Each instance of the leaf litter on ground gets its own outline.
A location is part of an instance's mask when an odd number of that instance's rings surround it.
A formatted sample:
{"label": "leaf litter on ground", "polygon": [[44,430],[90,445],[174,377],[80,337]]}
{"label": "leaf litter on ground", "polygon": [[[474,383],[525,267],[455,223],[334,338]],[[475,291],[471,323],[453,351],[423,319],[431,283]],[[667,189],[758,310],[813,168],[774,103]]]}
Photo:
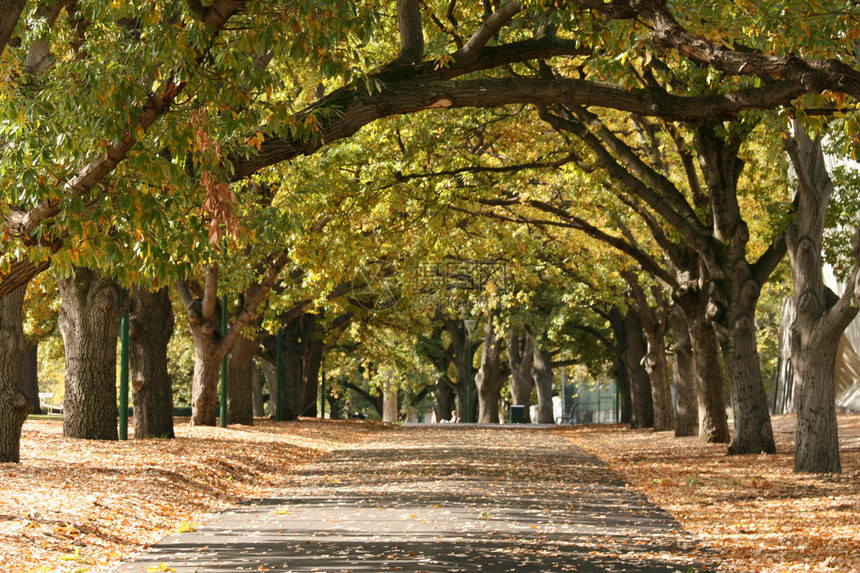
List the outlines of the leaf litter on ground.
{"label": "leaf litter on ground", "polygon": [[[297,423],[277,423],[259,419],[254,427],[193,428],[178,420],[175,440],[86,441],[63,438],[61,421],[28,420],[23,428],[21,464],[0,465],[0,572],[98,571],[175,532],[201,527],[206,514],[261,495],[295,479],[295,469],[334,449],[353,445],[389,428],[377,423],[303,420]],[[726,445],[705,444],[694,438],[674,438],[672,433],[630,429],[617,425],[566,426],[552,429],[601,458],[613,472],[670,513],[722,563],[720,570],[729,572],[860,571],[860,415],[839,416],[843,474],[833,475],[793,474],[794,416],[774,416],[777,455],[726,456]],[[528,452],[517,452],[526,471],[543,475],[560,471],[549,464],[527,464]],[[456,459],[446,462],[446,473],[468,479]],[[411,468],[393,468],[387,479],[406,480]],[[498,472],[520,471],[509,466]]]}
{"label": "leaf litter on ground", "polygon": [[72,440],[63,437],[61,420],[28,420],[24,425],[21,444],[21,464],[0,464],[0,572],[37,572],[96,571],[149,546],[170,533],[195,530],[208,512],[224,509],[246,498],[259,497],[282,484],[292,470],[336,448],[350,447],[383,427],[369,424],[305,421],[281,424],[257,419],[254,426],[190,427],[186,420],[176,420],[176,438],[120,441]]}
{"label": "leaf litter on ground", "polygon": [[773,416],[773,422],[778,454],[726,456],[726,444],[706,444],[695,438],[675,438],[673,433],[629,429],[620,425],[566,426],[558,430],[576,444],[594,453],[633,488],[645,494],[651,502],[667,510],[687,529],[713,550],[722,563],[719,570],[730,572],[791,572],[802,571],[860,573],[860,414],[838,416],[842,474],[800,474],[792,472],[796,416]]}

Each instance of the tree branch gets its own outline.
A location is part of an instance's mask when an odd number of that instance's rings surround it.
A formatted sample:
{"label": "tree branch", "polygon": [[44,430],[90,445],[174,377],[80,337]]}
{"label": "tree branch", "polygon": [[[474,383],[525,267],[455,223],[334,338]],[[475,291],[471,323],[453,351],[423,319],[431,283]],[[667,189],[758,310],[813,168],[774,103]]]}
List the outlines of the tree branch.
{"label": "tree branch", "polygon": [[523,10],[523,4],[517,0],[510,0],[497,9],[487,18],[479,29],[474,33],[454,58],[466,61],[476,58],[478,54],[489,40],[507,23],[518,13]]}

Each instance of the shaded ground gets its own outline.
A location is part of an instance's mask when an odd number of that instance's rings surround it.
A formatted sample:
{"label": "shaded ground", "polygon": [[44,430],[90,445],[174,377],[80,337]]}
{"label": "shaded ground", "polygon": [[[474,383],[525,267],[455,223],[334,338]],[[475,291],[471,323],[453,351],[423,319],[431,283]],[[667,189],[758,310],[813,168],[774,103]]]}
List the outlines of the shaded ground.
{"label": "shaded ground", "polygon": [[406,427],[381,434],[353,449],[339,450],[299,469],[291,483],[273,498],[261,500],[215,515],[194,531],[173,535],[136,560],[116,569],[123,573],[165,570],[188,572],[256,570],[283,571],[611,571],[666,572],[713,569],[713,557],[704,552],[673,518],[624,486],[598,459],[547,430],[524,428]]}
{"label": "shaded ground", "polygon": [[778,454],[726,456],[726,444],[704,444],[693,438],[675,438],[671,433],[629,429],[618,426],[570,426],[553,430],[594,452],[636,489],[677,518],[683,526],[719,555],[721,572],[807,572],[860,573],[860,414],[838,416],[841,457],[843,473],[835,475],[795,474],[793,470],[795,415],[773,416],[773,422]]}
{"label": "shaded ground", "polygon": [[23,427],[20,464],[0,464],[0,572],[71,572],[98,571],[178,530],[200,520],[205,513],[231,506],[285,484],[290,470],[336,448],[347,447],[385,429],[381,426],[307,420],[297,423],[279,423],[257,420],[254,427],[233,426],[226,428],[189,427],[186,420],[176,420],[176,440],[134,440],[118,442],[67,439],[62,436],[62,420],[28,420]]}

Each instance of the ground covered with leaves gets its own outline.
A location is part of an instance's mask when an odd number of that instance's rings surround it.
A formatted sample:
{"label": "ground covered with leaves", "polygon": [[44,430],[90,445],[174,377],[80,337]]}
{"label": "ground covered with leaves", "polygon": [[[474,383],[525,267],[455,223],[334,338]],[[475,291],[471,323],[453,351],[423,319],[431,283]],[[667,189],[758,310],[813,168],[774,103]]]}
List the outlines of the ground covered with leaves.
{"label": "ground covered with leaves", "polygon": [[[302,465],[335,448],[348,447],[389,428],[373,423],[307,421],[276,424],[260,420],[255,427],[193,428],[179,421],[176,440],[146,440],[123,442],[100,442],[63,439],[60,421],[29,420],[24,427],[21,464],[0,465],[0,571],[96,571],[151,544],[170,533],[197,528],[205,514],[266,493],[288,482]],[[693,438],[676,439],[669,433],[625,429],[619,426],[577,426],[551,429],[599,456],[634,488],[671,513],[715,553],[725,571],[832,571],[860,573],[860,421],[860,416],[840,416],[843,473],[832,477],[792,473],[794,422],[792,415],[773,418],[780,454],[755,456],[725,456],[726,445],[706,445]]]}
{"label": "ground covered with leaves", "polygon": [[704,544],[713,548],[722,561],[720,571],[743,572],[791,572],[800,571],[860,573],[860,415],[839,416],[842,474],[830,475],[793,474],[794,416],[776,416],[773,421],[778,453],[774,455],[725,456],[726,445],[704,444],[693,438],[676,438],[670,433],[628,429],[617,426],[578,426],[560,430],[575,443],[597,455],[633,487],[645,493],[650,500],[673,514],[687,530],[697,535]]}
{"label": "ground covered with leaves", "polygon": [[195,528],[205,513],[223,508],[250,497],[260,496],[283,483],[292,470],[327,452],[359,442],[382,427],[364,424],[308,421],[276,424],[258,420],[253,427],[235,426],[225,429],[188,426],[187,421],[177,420],[175,440],[131,440],[123,443],[64,439],[60,420],[29,420],[25,423],[21,447],[21,464],[0,464],[0,572],[96,571],[155,542],[170,533]]}

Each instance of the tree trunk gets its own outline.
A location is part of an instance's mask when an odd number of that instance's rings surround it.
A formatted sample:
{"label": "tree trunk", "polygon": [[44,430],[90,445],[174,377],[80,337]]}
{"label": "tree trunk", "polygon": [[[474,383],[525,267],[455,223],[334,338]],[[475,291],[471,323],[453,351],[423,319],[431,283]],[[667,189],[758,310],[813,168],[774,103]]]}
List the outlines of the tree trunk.
{"label": "tree trunk", "polygon": [[256,363],[252,363],[251,374],[253,415],[256,417],[263,417],[266,415],[265,410],[263,392],[263,378],[260,374],[260,368]]}
{"label": "tree trunk", "polygon": [[20,461],[20,440],[23,423],[31,409],[26,396],[21,392],[22,361],[26,346],[23,328],[23,302],[26,289],[26,285],[0,299],[0,462],[11,462],[16,463]]}
{"label": "tree trunk", "polygon": [[728,312],[731,316],[729,334],[722,342],[723,352],[729,377],[732,382],[732,393],[731,397],[734,421],[734,430],[731,444],[728,451],[730,454],[775,453],[776,451],[765,390],[762,381],[755,330],[754,309],[733,308]]}
{"label": "tree trunk", "polygon": [[[838,341],[838,337],[826,340],[815,340],[815,335],[795,344],[801,346],[805,341],[809,348],[798,355],[793,352],[792,357],[794,369],[797,412],[796,443],[794,471],[810,473],[838,473],[842,471],[838,444],[838,433],[835,406],[835,385],[834,376]],[[814,352],[810,351],[814,346]],[[800,337],[799,333],[794,336]]]}
{"label": "tree trunk", "polygon": [[675,343],[674,348],[674,359],[673,380],[676,391],[677,401],[675,420],[675,437],[694,436],[698,435],[698,407],[694,381],[695,375],[695,369],[692,344],[685,316],[679,306],[675,306],[669,316],[670,326],[674,334]]}
{"label": "tree trunk", "polygon": [[674,428],[674,413],[666,351],[665,335],[670,307],[662,289],[655,287],[651,289],[653,301],[649,299],[636,274],[630,271],[623,271],[621,273],[628,285],[628,293],[631,298],[630,309],[639,317],[647,345],[642,365],[650,378],[654,426],[655,431],[667,431]]}
{"label": "tree trunk", "polygon": [[541,349],[536,340],[532,337],[532,345],[534,357],[534,362],[532,368],[532,374],[535,380],[535,388],[537,391],[538,409],[537,413],[538,417],[538,424],[551,424],[555,422],[552,413],[552,393],[553,387],[552,364],[552,360],[549,355]]}
{"label": "tree trunk", "polygon": [[304,386],[305,382],[303,361],[313,328],[312,324],[315,320],[311,314],[304,314],[284,325],[282,332],[282,358],[283,378],[281,382],[281,420],[297,420],[302,413]]}
{"label": "tree trunk", "polygon": [[494,312],[488,315],[485,327],[485,334],[482,349],[480,365],[475,381],[478,397],[479,409],[477,422],[485,424],[496,424],[500,423],[499,412],[500,391],[504,381],[501,371],[501,353],[504,339],[497,337],[494,322]]}
{"label": "tree trunk", "polygon": [[615,375],[620,405],[620,417],[619,422],[623,424],[632,424],[632,392],[629,374],[626,364],[627,342],[627,325],[625,317],[621,313],[617,306],[613,306],[609,313],[609,319],[616,340],[615,353],[615,363],[613,369]]}
{"label": "tree trunk", "polygon": [[167,289],[162,289],[153,293],[139,287],[134,290],[129,317],[129,360],[134,410],[134,438],[174,438],[172,381],[167,369],[167,349],[175,324],[171,303]]}
{"label": "tree trunk", "polygon": [[709,270],[708,294],[710,298],[707,315],[717,330],[729,379],[732,385],[731,399],[734,417],[734,430],[729,450],[730,454],[752,454],[776,452],[757,348],[755,328],[755,311],[762,286],[785,253],[785,242],[780,237],[774,240],[754,264],[747,261],[750,231],[741,214],[737,186],[744,164],[737,154],[751,126],[737,123],[730,130],[715,122],[701,124],[696,130],[696,144],[701,170],[708,188],[713,221],[712,235],[701,239],[700,252]]}
{"label": "tree trunk", "polygon": [[317,417],[317,404],[319,393],[319,375],[322,364],[324,352],[324,333],[317,315],[307,315],[308,321],[305,331],[307,341],[302,358],[302,371],[303,383],[301,416]]}
{"label": "tree trunk", "polygon": [[117,421],[117,394],[116,379],[117,341],[120,329],[123,295],[117,284],[110,278],[102,277],[98,271],[76,267],[71,277],[58,280],[61,303],[58,323],[64,342],[66,375],[63,428],[65,436],[70,438],[118,440]]}
{"label": "tree trunk", "polygon": [[643,365],[650,378],[653,410],[654,431],[660,431],[673,430],[675,426],[674,411],[666,352],[665,336],[663,332],[652,332],[647,339],[647,351],[643,359]]}
{"label": "tree trunk", "polygon": [[473,367],[473,360],[477,345],[471,344],[468,334],[462,320],[448,319],[445,324],[451,338],[451,345],[457,372],[457,383],[456,387],[457,403],[457,416],[459,423],[472,422],[476,420],[478,398],[474,380],[475,371]]}
{"label": "tree trunk", "polygon": [[38,344],[31,344],[28,340],[22,363],[22,390],[31,406],[33,414],[42,414],[41,404],[39,397],[38,364]]}
{"label": "tree trunk", "polygon": [[860,260],[860,227],[855,235],[854,246],[855,268],[845,293],[839,298],[824,285],[822,276],[823,262],[821,255],[826,211],[833,189],[827,170],[820,139],[811,140],[799,122],[795,122],[794,137],[785,143],[798,177],[797,215],[787,234],[797,312],[790,328],[790,345],[795,387],[795,403],[797,412],[795,472],[826,473],[841,473],[835,405],[835,366],[840,336],[858,313],[856,305],[860,289],[858,278],[858,264]]}
{"label": "tree trunk", "polygon": [[216,426],[218,418],[218,391],[221,369],[221,356],[218,350],[218,344],[215,333],[208,335],[201,333],[196,336],[192,335],[193,344],[195,355],[195,361],[192,382],[192,411],[191,426]]}
{"label": "tree trunk", "polygon": [[254,424],[252,371],[254,367],[254,357],[259,346],[256,338],[249,338],[243,335],[238,337],[231,350],[228,362],[228,419],[231,423],[250,426]]}
{"label": "tree trunk", "polygon": [[386,368],[380,373],[384,379],[383,384],[383,395],[382,418],[384,423],[394,423],[398,421],[399,417],[398,394],[394,379],[394,372]]}
{"label": "tree trunk", "polygon": [[508,356],[511,375],[509,382],[512,400],[512,405],[524,405],[524,423],[531,423],[530,413],[531,394],[536,382],[532,373],[534,361],[533,339],[526,335],[520,336],[515,329],[511,328],[509,333],[508,344]]}
{"label": "tree trunk", "polygon": [[684,312],[693,348],[694,383],[698,405],[699,439],[708,443],[728,443],[730,439],[726,411],[726,405],[724,388],[725,384],[719,345],[716,333],[711,323],[705,318],[706,296],[699,291],[691,291],[685,295],[679,296],[676,300]]}
{"label": "tree trunk", "polygon": [[435,384],[436,389],[435,394],[435,411],[437,421],[447,420],[450,421],[455,407],[455,394],[450,381],[447,375],[438,375]]}
{"label": "tree trunk", "polygon": [[627,312],[627,350],[625,354],[625,362],[630,379],[631,391],[632,419],[631,424],[633,428],[651,428],[654,424],[654,417],[650,378],[643,365],[646,347],[642,332],[641,320],[632,310]]}
{"label": "tree trunk", "polygon": [[343,406],[342,401],[342,395],[335,396],[333,393],[328,393],[325,397],[329,405],[329,419],[334,420],[341,420],[341,411]]}

